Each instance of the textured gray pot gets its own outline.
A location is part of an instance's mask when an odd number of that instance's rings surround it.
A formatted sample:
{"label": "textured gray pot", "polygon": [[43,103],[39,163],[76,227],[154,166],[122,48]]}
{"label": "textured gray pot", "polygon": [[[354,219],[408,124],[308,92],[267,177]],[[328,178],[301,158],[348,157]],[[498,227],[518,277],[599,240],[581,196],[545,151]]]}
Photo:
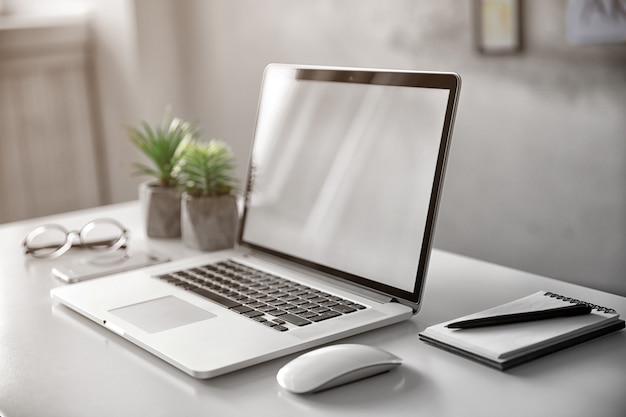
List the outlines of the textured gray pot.
{"label": "textured gray pot", "polygon": [[236,197],[228,195],[216,197],[193,197],[183,192],[181,207],[181,224],[182,240],[187,246],[205,251],[213,251],[230,248],[234,246],[238,215]]}
{"label": "textured gray pot", "polygon": [[154,238],[179,238],[181,235],[181,201],[180,192],[172,187],[161,187],[152,182],[145,182],[139,185],[139,197],[142,207],[145,223],[147,236]]}

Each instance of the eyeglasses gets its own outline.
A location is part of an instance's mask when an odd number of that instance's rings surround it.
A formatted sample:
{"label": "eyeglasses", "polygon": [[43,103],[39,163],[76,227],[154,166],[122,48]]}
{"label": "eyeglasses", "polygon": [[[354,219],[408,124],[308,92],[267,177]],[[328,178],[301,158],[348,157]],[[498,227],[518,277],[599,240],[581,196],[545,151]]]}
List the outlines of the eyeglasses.
{"label": "eyeglasses", "polygon": [[113,251],[124,247],[129,237],[129,231],[116,220],[104,218],[91,221],[77,231],[69,231],[58,224],[47,224],[38,227],[26,235],[22,242],[25,254],[42,259],[53,259],[67,252],[70,248],[75,247],[85,248],[98,251]]}

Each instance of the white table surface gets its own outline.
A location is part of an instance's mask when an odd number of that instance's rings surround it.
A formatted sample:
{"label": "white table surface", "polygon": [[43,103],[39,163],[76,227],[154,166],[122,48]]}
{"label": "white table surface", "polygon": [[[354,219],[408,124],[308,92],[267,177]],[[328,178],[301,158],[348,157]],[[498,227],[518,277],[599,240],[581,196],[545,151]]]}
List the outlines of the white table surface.
{"label": "white table surface", "polygon": [[0,225],[0,416],[339,416],[594,416],[626,416],[626,331],[621,331],[502,372],[438,349],[419,341],[417,334],[427,326],[487,308],[541,290],[548,290],[615,308],[622,316],[626,316],[626,298],[436,250],[432,256],[422,311],[408,321],[341,341],[379,346],[404,359],[403,366],[388,373],[314,395],[298,396],[283,391],[274,380],[277,370],[295,355],[282,358],[210,380],[196,380],[66,308],[51,304],[49,289],[63,284],[50,276],[51,261],[28,261],[22,253],[19,241],[29,231],[42,223],[55,222],[76,230],[95,217],[114,217],[132,229],[131,248],[147,248],[166,252],[173,258],[195,255],[196,251],[186,248],[177,240],[147,240],[143,232],[141,214],[137,202],[132,202],[43,218]]}

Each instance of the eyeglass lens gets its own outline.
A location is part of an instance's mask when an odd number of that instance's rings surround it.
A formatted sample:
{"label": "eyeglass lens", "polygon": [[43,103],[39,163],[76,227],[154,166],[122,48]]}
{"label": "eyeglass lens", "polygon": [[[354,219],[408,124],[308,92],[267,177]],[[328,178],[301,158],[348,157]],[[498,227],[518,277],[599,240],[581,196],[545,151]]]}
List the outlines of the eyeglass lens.
{"label": "eyeglass lens", "polygon": [[93,249],[108,249],[116,245],[123,235],[124,231],[119,225],[108,221],[93,221],[85,226],[79,233],[80,243],[83,245]]}
{"label": "eyeglass lens", "polygon": [[68,232],[62,227],[54,225],[45,225],[34,230],[26,237],[25,244],[28,253],[38,257],[52,257],[57,252],[62,250],[67,245],[71,244],[68,240]]}

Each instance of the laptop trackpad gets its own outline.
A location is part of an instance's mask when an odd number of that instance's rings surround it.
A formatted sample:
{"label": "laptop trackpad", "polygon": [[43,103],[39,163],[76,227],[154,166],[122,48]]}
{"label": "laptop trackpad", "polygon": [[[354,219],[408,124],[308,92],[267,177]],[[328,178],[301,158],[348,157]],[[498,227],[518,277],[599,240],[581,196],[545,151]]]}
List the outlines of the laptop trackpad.
{"label": "laptop trackpad", "polygon": [[138,327],[147,332],[154,333],[212,318],[217,316],[209,312],[182,300],[174,296],[167,296],[143,302],[110,310],[109,312]]}

